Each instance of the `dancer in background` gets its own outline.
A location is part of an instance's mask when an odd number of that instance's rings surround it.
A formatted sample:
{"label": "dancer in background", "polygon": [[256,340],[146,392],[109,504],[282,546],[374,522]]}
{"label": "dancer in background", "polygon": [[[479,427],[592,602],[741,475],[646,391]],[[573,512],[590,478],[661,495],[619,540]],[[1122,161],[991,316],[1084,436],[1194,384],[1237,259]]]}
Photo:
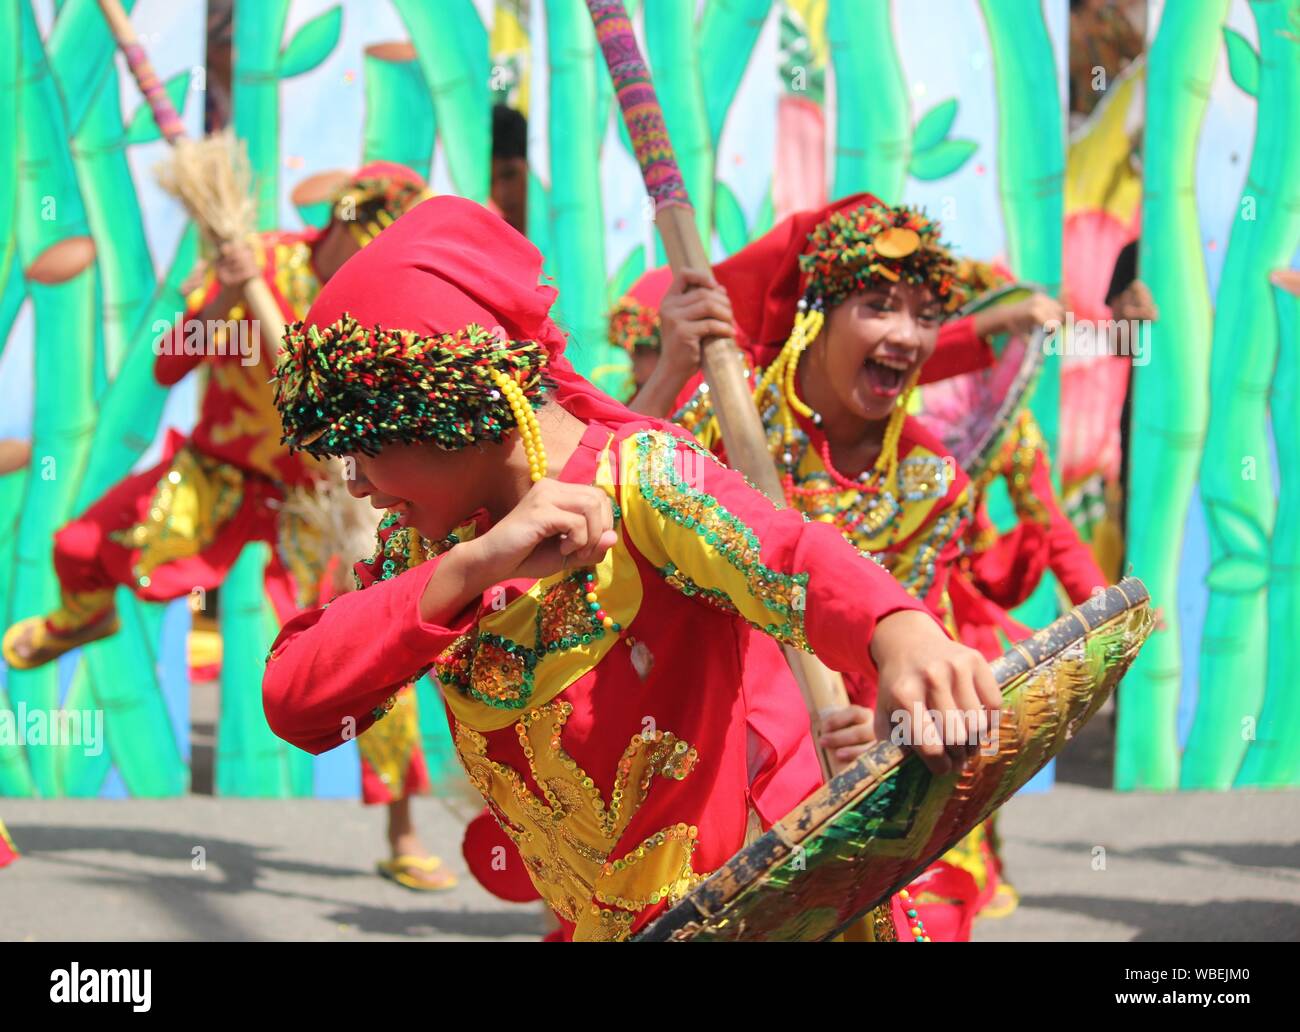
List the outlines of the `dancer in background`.
{"label": "dancer in background", "polygon": [[155,341],[157,382],[169,387],[203,364],[208,371],[198,421],[188,438],[171,431],[159,464],[126,478],[54,535],[54,565],[61,587],[61,606],[52,613],[25,619],[8,628],[3,640],[4,659],[15,669],[32,669],[117,631],[114,591],[124,585],[145,601],[169,601],[195,590],[217,588],[247,542],[265,541],[274,547],[266,573],[268,591],[282,621],[315,600],[319,558],[277,514],[288,490],[311,486],[320,476],[314,461],[283,447],[269,385],[276,364],[247,315],[239,285],[260,274],[271,290],[285,319],[301,318],[331,275],[403,212],[429,195],[421,178],[404,166],[379,162],[361,169],[336,199],[329,224],[323,231],[263,233],[252,246],[228,245],[187,300],[187,309],[177,325]]}

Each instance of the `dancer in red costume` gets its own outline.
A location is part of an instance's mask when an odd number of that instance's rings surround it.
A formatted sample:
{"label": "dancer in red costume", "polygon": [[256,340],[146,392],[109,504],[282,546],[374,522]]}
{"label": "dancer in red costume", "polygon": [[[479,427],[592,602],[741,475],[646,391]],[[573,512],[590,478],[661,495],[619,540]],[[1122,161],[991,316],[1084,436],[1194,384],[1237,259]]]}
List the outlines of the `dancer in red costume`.
{"label": "dancer in red costume", "polygon": [[403,166],[383,162],[366,166],[341,190],[325,231],[261,233],[254,248],[229,244],[199,287],[188,296],[186,312],[178,324],[155,341],[155,378],[169,387],[204,363],[208,371],[199,420],[188,438],[171,432],[159,464],[126,478],[55,535],[54,564],[61,588],[61,606],[52,613],[19,621],[4,636],[3,653],[10,666],[23,670],[41,666],[75,647],[109,636],[117,629],[114,589],[124,585],[146,601],[167,601],[200,589],[217,587],[248,541],[265,541],[274,547],[266,573],[268,591],[282,620],[314,600],[317,572],[303,569],[303,549],[276,512],[290,490],[310,486],[319,474],[313,461],[282,446],[269,383],[275,364],[247,316],[238,285],[260,273],[287,320],[301,318],[327,280],[355,253],[408,208],[429,195],[421,178]]}
{"label": "dancer in red costume", "polygon": [[[835,669],[877,670],[881,705],[983,713],[1000,702],[986,662],[947,637],[920,605],[832,529],[780,509],[663,423],[638,417],[579,378],[563,357],[564,338],[547,316],[556,291],[538,284],[542,256],[506,224],[473,203],[448,196],[423,205],[340,272],[287,340],[276,394],[288,441],[320,455],[345,454],[358,463],[354,491],[399,515],[399,525],[438,541],[473,516],[475,534],[413,568],[290,621],[269,657],[263,693],[269,723],[279,735],[314,753],[329,749],[382,716],[395,690],[432,665],[442,688],[457,749],[469,776],[518,850],[536,889],[579,939],[624,939],[740,848],[748,821],[747,714],[739,660],[754,629],[819,653]],[[955,724],[947,738],[917,745],[921,757],[938,771],[965,760],[974,744]]]}
{"label": "dancer in red costume", "polygon": [[[940,443],[906,414],[908,394],[916,383],[979,368],[993,359],[984,337],[1057,312],[1054,302],[1035,296],[1012,312],[998,310],[943,324],[963,295],[952,259],[938,238],[938,226],[915,209],[886,206],[868,195],[858,195],[818,211],[797,214],[713,270],[737,314],[738,339],[756,372],[755,397],[784,479],[788,503],[814,520],[833,523],[852,544],[876,557],[955,634],[957,629],[949,586],[976,508],[971,485]],[[966,939],[981,886],[964,864],[960,848],[929,869],[913,888],[907,916],[926,915],[918,926],[935,938]],[[891,731],[890,710],[879,705],[870,675],[845,677],[853,705],[824,717],[822,744],[844,760],[859,754],[873,738]],[[720,448],[707,392],[697,387],[676,417],[711,447]]]}

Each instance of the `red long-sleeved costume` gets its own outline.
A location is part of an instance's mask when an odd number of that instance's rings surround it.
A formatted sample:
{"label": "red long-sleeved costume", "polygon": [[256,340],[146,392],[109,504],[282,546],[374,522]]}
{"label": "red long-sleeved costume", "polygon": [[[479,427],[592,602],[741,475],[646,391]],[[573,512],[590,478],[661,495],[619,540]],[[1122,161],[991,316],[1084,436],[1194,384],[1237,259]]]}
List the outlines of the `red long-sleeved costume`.
{"label": "red long-sleeved costume", "polygon": [[[485,593],[482,604],[434,623],[421,618],[418,600],[444,558],[437,557],[388,581],[359,568],[369,586],[286,624],[271,654],[264,684],[265,711],[275,733],[311,752],[323,752],[370,725],[396,688],[435,664],[462,762],[519,850],[538,890],[581,938],[621,938],[740,849],[750,801],[748,713],[761,703],[749,698],[740,667],[754,624],[783,641],[813,648],[833,669],[869,670],[871,637],[878,620],[898,610],[922,610],[881,568],[863,558],[832,528],[777,509],[733,472],[651,424],[628,424],[615,430],[593,422],[558,479],[603,486],[620,509],[619,541],[595,570],[599,604],[622,626],[617,634],[595,635],[582,596],[565,576],[507,583]],[[820,780],[803,747],[782,750],[774,765],[807,771],[804,795]],[[542,643],[552,634],[579,644],[548,651]]]}

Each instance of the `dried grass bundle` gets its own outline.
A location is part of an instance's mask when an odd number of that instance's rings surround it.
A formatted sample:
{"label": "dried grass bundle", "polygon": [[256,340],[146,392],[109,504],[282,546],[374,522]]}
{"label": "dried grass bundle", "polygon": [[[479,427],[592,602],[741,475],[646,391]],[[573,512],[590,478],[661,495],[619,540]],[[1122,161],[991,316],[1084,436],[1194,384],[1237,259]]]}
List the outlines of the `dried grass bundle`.
{"label": "dried grass bundle", "polygon": [[162,188],[181,202],[211,244],[244,239],[256,229],[256,211],[252,191],[252,174],[245,143],[228,128],[199,140],[179,139],[173,146],[170,159],[156,166],[155,175]]}
{"label": "dried grass bundle", "polygon": [[383,515],[367,502],[351,496],[343,478],[342,461],[331,463],[331,479],[319,481],[312,487],[296,487],[289,491],[282,505],[282,514],[301,520],[320,535],[323,551],[326,556],[337,555],[350,567],[352,563],[369,557],[375,549],[377,524]]}

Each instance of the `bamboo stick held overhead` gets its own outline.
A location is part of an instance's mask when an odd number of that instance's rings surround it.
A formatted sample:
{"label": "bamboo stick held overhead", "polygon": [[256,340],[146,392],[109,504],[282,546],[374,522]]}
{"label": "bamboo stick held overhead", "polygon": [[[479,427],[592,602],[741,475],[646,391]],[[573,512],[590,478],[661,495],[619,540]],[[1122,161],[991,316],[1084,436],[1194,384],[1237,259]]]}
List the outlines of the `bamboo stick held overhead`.
{"label": "bamboo stick held overhead", "polygon": [[[247,242],[255,230],[255,209],[251,189],[251,174],[246,153],[233,134],[226,130],[196,142],[187,137],[182,123],[133,28],[128,17],[118,0],[98,0],[102,13],[161,132],[173,149],[173,159],[157,170],[161,186],[180,200],[207,238],[219,250],[223,244]],[[258,327],[262,341],[272,346],[271,356],[278,354],[286,323],[268,285],[258,274],[243,283],[241,289]]]}
{"label": "bamboo stick held overhead", "polygon": [[[711,265],[694,219],[694,213],[669,139],[655,90],[621,0],[587,0],[599,43],[608,66],[648,193],[655,203],[655,221],[673,272],[684,268],[707,269]],[[731,338],[717,337],[704,340],[701,347],[702,365],[730,464],[750,478],[775,504],[785,504],[783,491],[758,413],[752,399],[742,355]],[[842,680],[814,656],[786,646],[786,657],[808,704],[815,737],[823,711],[848,705]],[[839,767],[819,748],[824,774]]]}

